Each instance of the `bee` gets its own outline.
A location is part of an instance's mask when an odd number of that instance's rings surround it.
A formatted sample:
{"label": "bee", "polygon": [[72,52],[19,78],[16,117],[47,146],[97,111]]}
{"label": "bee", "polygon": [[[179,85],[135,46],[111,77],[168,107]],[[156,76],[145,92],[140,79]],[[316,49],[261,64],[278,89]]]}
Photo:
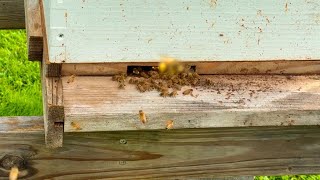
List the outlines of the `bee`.
{"label": "bee", "polygon": [[166,127],[167,131],[168,129],[172,129],[173,127],[173,120],[167,120],[166,123]]}
{"label": "bee", "polygon": [[119,75],[116,75],[112,76],[112,81],[118,81],[119,78],[120,80],[120,76]]}
{"label": "bee", "polygon": [[72,122],[71,121],[71,126],[76,130],[81,130],[82,129],[78,123]]}
{"label": "bee", "polygon": [[212,80],[208,78],[206,78],[205,81],[205,85],[210,86],[214,85],[213,84]]}
{"label": "bee", "polygon": [[144,125],[147,121],[147,119],[145,113],[141,110],[139,110],[139,116],[140,120]]}
{"label": "bee", "polygon": [[153,88],[152,84],[146,81],[142,84],[142,85],[146,91],[150,91],[154,89]]}
{"label": "bee", "polygon": [[124,89],[125,87],[126,86],[124,81],[120,81],[122,82],[119,82],[118,88],[120,89]]}
{"label": "bee", "polygon": [[177,90],[173,90],[169,95],[171,97],[176,97],[178,94]]}
{"label": "bee", "polygon": [[149,77],[149,75],[148,74],[144,72],[140,72],[140,76],[145,78],[148,79]]}
{"label": "bee", "polygon": [[167,82],[167,86],[168,88],[172,88],[173,87],[173,83],[172,80],[168,80]]}
{"label": "bee", "polygon": [[181,90],[181,86],[179,84],[175,84],[175,82],[172,88],[179,91]]}
{"label": "bee", "polygon": [[17,180],[18,179],[19,171],[18,167],[15,166],[11,168],[9,176],[9,180]]}
{"label": "bee", "polygon": [[161,91],[160,96],[164,97],[168,97],[169,96],[169,92],[167,88],[162,88]]}
{"label": "bee", "polygon": [[184,97],[186,95],[192,95],[193,89],[188,89],[184,91],[183,92]]}
{"label": "bee", "polygon": [[145,92],[146,90],[144,86],[140,84],[139,84],[135,87],[141,92]]}
{"label": "bee", "polygon": [[154,70],[148,72],[148,74],[149,76],[155,79],[158,79],[159,77],[159,73],[156,71],[152,71]]}
{"label": "bee", "polygon": [[180,78],[186,78],[187,77],[187,73],[184,72],[180,74]]}
{"label": "bee", "polygon": [[126,79],[126,74],[124,73],[121,73],[114,75],[112,78],[113,81],[122,81]]}
{"label": "bee", "polygon": [[191,81],[191,85],[194,86],[198,85],[199,83],[199,79],[194,79],[192,80]]}
{"label": "bee", "polygon": [[74,82],[75,76],[76,75],[72,75],[68,78],[67,83],[71,83]]}
{"label": "bee", "polygon": [[194,72],[193,75],[193,77],[199,79],[200,77],[200,75]]}
{"label": "bee", "polygon": [[133,77],[129,79],[129,84],[135,84],[139,83],[139,78],[135,77]]}
{"label": "bee", "polygon": [[163,81],[160,81],[159,83],[159,87],[160,86],[164,88],[167,88],[167,83]]}

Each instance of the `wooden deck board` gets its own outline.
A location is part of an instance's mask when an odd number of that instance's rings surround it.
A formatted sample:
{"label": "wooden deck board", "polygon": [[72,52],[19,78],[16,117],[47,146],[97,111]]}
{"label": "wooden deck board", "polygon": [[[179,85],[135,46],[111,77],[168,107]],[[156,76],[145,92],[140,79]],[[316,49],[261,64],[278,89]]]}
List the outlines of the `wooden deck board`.
{"label": "wooden deck board", "polygon": [[[80,131],[99,131],[155,129],[165,129],[167,120],[174,120],[174,128],[195,128],[218,127],[259,126],[319,125],[320,105],[320,76],[234,76],[226,76],[218,75],[216,76],[207,76],[217,85],[210,89],[205,89],[201,88],[195,89],[193,94],[198,97],[187,96],[183,96],[181,92],[176,98],[166,98],[160,97],[158,92],[154,91],[143,93],[138,92],[133,85],[127,85],[125,90],[118,89],[117,83],[112,81],[111,77],[103,76],[77,76],[67,83],[70,77],[66,76],[62,78],[65,113],[65,132]],[[139,110],[143,110],[147,117],[149,123],[143,124],[139,121]]]}
{"label": "wooden deck board", "polygon": [[[23,157],[29,165],[20,172],[20,178],[39,179],[81,179],[96,178],[133,179],[151,179],[160,178],[165,179],[206,178],[225,176],[270,175],[299,174],[316,174],[320,173],[319,163],[320,159],[320,135],[319,126],[293,126],[289,127],[253,127],[174,130],[133,131],[111,132],[77,133],[65,133],[64,148],[50,149],[45,148],[44,135],[41,129],[34,131],[19,133],[4,133],[0,130],[0,160],[7,154]],[[21,116],[16,128],[21,128],[26,125],[32,127],[43,121],[37,116],[32,121],[29,116],[25,122]],[[8,171],[2,168],[0,162],[0,179],[7,179]],[[0,129],[6,129],[7,125],[0,123]],[[0,118],[0,122],[7,121],[6,117]],[[12,116],[10,120],[15,120]]]}

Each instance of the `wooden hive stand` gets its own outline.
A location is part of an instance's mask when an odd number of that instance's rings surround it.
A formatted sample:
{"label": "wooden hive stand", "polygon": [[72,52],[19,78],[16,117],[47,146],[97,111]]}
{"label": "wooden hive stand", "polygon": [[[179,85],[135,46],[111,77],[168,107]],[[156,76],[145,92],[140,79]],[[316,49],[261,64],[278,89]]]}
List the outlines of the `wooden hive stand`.
{"label": "wooden hive stand", "polygon": [[[3,164],[9,159],[25,159],[29,166],[23,166],[21,177],[43,179],[49,178],[66,179],[74,178],[83,179],[93,178],[136,179],[200,178],[230,176],[276,175],[289,174],[311,174],[320,172],[320,133],[319,129],[320,119],[320,56],[318,52],[320,45],[320,25],[316,15],[320,8],[311,2],[300,1],[282,2],[274,0],[270,2],[259,2],[252,0],[241,2],[235,0],[219,1],[169,1],[120,1],[112,0],[107,3],[99,1],[73,1],[25,0],[25,14],[28,43],[28,56],[30,60],[40,61],[43,91],[44,117],[4,117],[0,123],[0,152],[3,156],[0,162],[0,177],[5,177],[7,170]],[[111,80],[113,75],[127,71],[129,67],[146,67],[157,66],[161,55],[166,55],[178,58],[182,63],[192,65],[200,75],[220,85],[212,89],[194,88],[195,97],[179,95],[174,98],[164,98],[154,91],[141,93],[132,85],[128,85],[123,89],[118,89],[117,83]],[[148,121],[145,125],[139,121],[140,109],[146,114]],[[166,123],[169,119],[174,122],[173,129],[166,131]],[[42,140],[44,131],[45,138],[46,149]]]}

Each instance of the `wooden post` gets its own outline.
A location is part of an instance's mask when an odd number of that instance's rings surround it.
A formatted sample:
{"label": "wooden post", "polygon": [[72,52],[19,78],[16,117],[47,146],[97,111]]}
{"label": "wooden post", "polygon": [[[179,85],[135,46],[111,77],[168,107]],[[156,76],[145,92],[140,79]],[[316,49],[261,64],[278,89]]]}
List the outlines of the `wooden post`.
{"label": "wooden post", "polygon": [[25,20],[27,35],[28,55],[28,59],[34,61],[40,61],[42,60],[43,48],[43,43],[42,26],[40,12],[39,0],[24,0],[25,8]]}

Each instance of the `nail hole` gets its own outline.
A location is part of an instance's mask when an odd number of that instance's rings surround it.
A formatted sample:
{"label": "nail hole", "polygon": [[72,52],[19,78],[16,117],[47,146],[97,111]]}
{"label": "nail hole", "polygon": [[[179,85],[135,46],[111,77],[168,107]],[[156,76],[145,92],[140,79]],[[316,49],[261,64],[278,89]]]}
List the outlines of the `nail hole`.
{"label": "nail hole", "polygon": [[126,139],[120,139],[120,143],[123,144],[127,144],[127,143]]}

